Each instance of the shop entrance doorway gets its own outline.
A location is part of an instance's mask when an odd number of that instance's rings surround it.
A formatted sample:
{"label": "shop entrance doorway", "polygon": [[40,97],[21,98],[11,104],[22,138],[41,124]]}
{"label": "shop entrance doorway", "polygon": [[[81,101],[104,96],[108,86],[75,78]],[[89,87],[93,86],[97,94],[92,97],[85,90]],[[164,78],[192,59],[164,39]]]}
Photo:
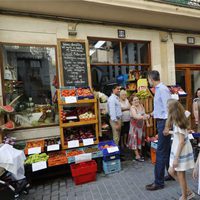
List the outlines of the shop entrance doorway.
{"label": "shop entrance doorway", "polygon": [[190,111],[192,113],[191,122],[192,127],[194,127],[194,117],[192,108],[193,100],[195,97],[195,93],[198,88],[200,88],[200,46],[196,47],[175,45],[175,53],[176,73],[176,84],[181,86],[187,93],[187,97],[181,99],[182,104],[184,105],[186,109]]}

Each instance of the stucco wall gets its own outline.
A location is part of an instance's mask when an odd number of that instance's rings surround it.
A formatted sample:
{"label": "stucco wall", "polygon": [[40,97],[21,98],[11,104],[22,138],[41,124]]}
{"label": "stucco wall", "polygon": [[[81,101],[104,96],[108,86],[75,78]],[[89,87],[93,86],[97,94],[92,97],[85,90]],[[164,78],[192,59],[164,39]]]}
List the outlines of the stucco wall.
{"label": "stucco wall", "polygon": [[[175,79],[174,48],[174,43],[186,44],[186,34],[174,34],[168,35],[168,33],[161,33],[158,31],[153,30],[137,29],[124,27],[108,26],[89,24],[80,24],[80,23],[76,25],[77,36],[73,39],[87,39],[88,36],[99,37],[117,38],[117,30],[122,29],[126,30],[126,39],[139,40],[145,40],[151,42],[151,61],[152,69],[160,70],[162,81],[168,84],[175,84]],[[69,38],[68,33],[68,23],[66,22],[52,21],[48,20],[23,17],[0,15],[0,42],[7,43],[12,43],[53,45],[57,45],[57,38]],[[13,134],[19,139],[23,139],[40,137],[43,135],[46,137],[55,135],[59,135],[59,131],[58,127],[45,129],[17,131]],[[167,40],[161,42],[162,34],[167,34]],[[196,42],[200,45],[200,38],[196,38]]]}

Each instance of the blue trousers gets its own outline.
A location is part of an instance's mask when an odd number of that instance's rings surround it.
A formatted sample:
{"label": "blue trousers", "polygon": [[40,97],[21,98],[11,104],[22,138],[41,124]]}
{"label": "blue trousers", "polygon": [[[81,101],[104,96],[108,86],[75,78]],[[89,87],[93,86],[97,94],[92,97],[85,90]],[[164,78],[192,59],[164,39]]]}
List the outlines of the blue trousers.
{"label": "blue trousers", "polygon": [[165,124],[166,120],[161,120],[157,121],[158,141],[158,142],[156,154],[156,162],[154,170],[155,178],[155,185],[164,186],[165,166],[168,171],[169,166],[169,160],[171,145],[171,135],[165,136],[164,137],[163,131],[165,127]]}

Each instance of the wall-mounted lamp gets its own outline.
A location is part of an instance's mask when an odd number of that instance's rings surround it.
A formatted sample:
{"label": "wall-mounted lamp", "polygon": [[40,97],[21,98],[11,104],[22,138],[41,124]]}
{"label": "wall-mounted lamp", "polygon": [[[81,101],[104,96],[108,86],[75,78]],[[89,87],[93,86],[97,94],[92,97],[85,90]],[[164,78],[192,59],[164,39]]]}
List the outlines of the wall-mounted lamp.
{"label": "wall-mounted lamp", "polygon": [[126,34],[125,30],[122,30],[118,29],[118,38],[126,38]]}
{"label": "wall-mounted lamp", "polygon": [[76,36],[77,34],[76,28],[77,24],[78,23],[69,23],[68,26],[68,35],[71,36]]}
{"label": "wall-mounted lamp", "polygon": [[195,44],[195,37],[187,37],[187,44]]}

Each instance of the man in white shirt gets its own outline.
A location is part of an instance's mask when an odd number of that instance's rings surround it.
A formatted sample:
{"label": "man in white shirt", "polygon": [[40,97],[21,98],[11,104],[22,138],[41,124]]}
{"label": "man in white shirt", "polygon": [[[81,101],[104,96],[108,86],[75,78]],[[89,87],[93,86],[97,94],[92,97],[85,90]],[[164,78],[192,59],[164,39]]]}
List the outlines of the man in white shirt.
{"label": "man in white shirt", "polygon": [[121,107],[119,99],[120,90],[120,86],[118,85],[114,85],[113,87],[111,96],[108,99],[108,111],[110,118],[110,124],[112,128],[113,135],[113,139],[116,144],[118,145],[119,143],[121,127],[121,120],[122,114]]}

